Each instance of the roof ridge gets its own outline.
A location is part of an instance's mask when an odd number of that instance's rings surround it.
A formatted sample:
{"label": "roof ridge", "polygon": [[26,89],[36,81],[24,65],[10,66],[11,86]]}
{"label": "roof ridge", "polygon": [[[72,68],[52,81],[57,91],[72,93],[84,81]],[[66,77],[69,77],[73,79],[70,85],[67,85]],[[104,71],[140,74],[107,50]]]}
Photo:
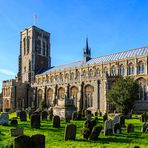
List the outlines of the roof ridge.
{"label": "roof ridge", "polygon": [[98,56],[91,59],[95,59],[99,58],[113,55],[121,53],[126,52],[137,50],[143,48],[148,48],[148,46],[143,46],[145,47],[141,47],[127,50],[122,51],[109,54]]}

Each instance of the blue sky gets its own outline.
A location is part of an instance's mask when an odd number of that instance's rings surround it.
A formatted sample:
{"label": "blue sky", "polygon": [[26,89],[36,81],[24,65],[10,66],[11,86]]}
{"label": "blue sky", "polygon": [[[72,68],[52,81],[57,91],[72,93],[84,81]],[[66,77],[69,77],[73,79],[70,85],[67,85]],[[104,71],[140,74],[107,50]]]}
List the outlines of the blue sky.
{"label": "blue sky", "polygon": [[34,14],[38,16],[36,23],[37,26],[51,33],[51,49],[52,65],[58,65],[75,61],[82,59],[82,50],[85,45],[86,36],[88,36],[89,41],[89,45],[92,50],[92,57],[109,54],[115,52],[121,51],[144,46],[148,45],[148,0],[0,0],[0,88],[1,90],[2,80],[14,78],[17,73],[18,69],[18,59],[19,51],[20,31],[33,24],[34,23],[33,16]]}

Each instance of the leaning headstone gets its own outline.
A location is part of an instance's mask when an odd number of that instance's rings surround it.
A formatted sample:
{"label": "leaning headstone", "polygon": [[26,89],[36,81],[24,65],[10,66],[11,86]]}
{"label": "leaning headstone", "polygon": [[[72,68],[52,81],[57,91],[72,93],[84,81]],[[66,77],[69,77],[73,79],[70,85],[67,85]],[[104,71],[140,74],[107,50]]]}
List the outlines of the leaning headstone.
{"label": "leaning headstone", "polygon": [[47,120],[48,114],[48,112],[47,111],[43,111],[42,114],[42,120]]}
{"label": "leaning headstone", "polygon": [[7,125],[8,124],[9,116],[7,112],[3,112],[0,117],[0,124],[5,125]]}
{"label": "leaning headstone", "polygon": [[60,117],[56,115],[56,116],[53,117],[53,127],[58,128],[60,127]]}
{"label": "leaning headstone", "polygon": [[20,121],[27,121],[27,113],[25,111],[21,111],[20,114]]}
{"label": "leaning headstone", "polygon": [[134,131],[134,125],[132,124],[128,124],[126,130],[127,128],[127,133],[135,132]]}
{"label": "leaning headstone", "polygon": [[40,134],[35,134],[37,135],[32,135],[31,139],[30,140],[30,141],[32,148],[45,148],[45,136]]}
{"label": "leaning headstone", "polygon": [[115,123],[113,129],[113,133],[116,134],[120,134],[121,132],[121,128],[120,123]]}
{"label": "leaning headstone", "polygon": [[13,136],[16,137],[20,136],[24,134],[23,129],[24,128],[13,128],[15,129],[10,129],[10,133],[12,138]]}
{"label": "leaning headstone", "polygon": [[21,135],[23,136],[18,136],[18,137],[14,139],[13,148],[31,148],[30,139],[30,137],[25,135]]}
{"label": "leaning headstone", "polygon": [[116,115],[113,120],[113,124],[119,123],[120,121],[120,116],[118,115]]}
{"label": "leaning headstone", "polygon": [[104,130],[104,135],[107,136],[114,134],[113,133],[113,121],[111,120],[108,121],[108,120],[105,121]]}
{"label": "leaning headstone", "polygon": [[89,140],[98,140],[98,136],[99,136],[102,129],[102,127],[100,126],[94,126],[91,133],[89,137]]}
{"label": "leaning headstone", "polygon": [[40,115],[38,114],[32,114],[31,117],[31,128],[40,128]]}
{"label": "leaning headstone", "polygon": [[146,123],[145,123],[142,125],[141,132],[145,133],[148,127],[148,124]]}
{"label": "leaning headstone", "polygon": [[75,140],[76,134],[76,125],[71,123],[70,123],[66,125],[65,130],[64,139],[67,140]]}
{"label": "leaning headstone", "polygon": [[15,126],[19,125],[18,124],[18,121],[16,119],[12,119],[10,123],[10,125]]}
{"label": "leaning headstone", "polygon": [[120,120],[119,118],[120,125],[125,125],[125,119],[124,115],[120,115]]}

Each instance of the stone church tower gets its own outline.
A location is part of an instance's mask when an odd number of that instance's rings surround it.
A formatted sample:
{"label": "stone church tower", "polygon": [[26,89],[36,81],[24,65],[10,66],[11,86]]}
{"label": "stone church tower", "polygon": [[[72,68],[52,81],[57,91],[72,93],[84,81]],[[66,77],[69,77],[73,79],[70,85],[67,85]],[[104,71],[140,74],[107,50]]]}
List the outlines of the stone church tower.
{"label": "stone church tower", "polygon": [[19,69],[18,76],[19,80],[23,83],[25,82],[29,82],[30,83],[34,81],[35,75],[39,72],[44,69],[45,70],[51,66],[50,47],[50,33],[47,32],[34,26],[31,26],[25,29],[26,30],[21,31],[20,36],[20,46],[19,65]]}

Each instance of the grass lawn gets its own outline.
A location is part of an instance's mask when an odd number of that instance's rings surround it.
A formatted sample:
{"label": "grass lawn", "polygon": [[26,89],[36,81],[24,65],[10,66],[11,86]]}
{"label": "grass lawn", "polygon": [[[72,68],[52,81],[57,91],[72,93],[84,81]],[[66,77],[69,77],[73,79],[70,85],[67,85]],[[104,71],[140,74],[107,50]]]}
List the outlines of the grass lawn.
{"label": "grass lawn", "polygon": [[[76,140],[74,141],[64,141],[64,135],[65,125],[66,125],[65,121],[61,121],[61,128],[57,129],[52,127],[52,122],[50,121],[42,121],[41,124],[41,128],[39,129],[34,129],[30,128],[30,122],[29,118],[27,122],[22,122],[18,119],[19,122],[18,127],[23,127],[24,129],[24,134],[28,135],[39,134],[44,134],[46,138],[46,148],[91,148],[89,147],[98,148],[129,148],[134,145],[138,145],[142,148],[148,148],[148,133],[141,133],[141,126],[142,124],[139,119],[139,116],[134,115],[132,119],[126,119],[126,124],[131,123],[135,126],[135,132],[133,133],[126,133],[126,128],[122,126],[122,134],[115,135],[111,136],[106,136],[105,137],[103,133],[100,134],[99,139],[98,141],[90,141],[84,140],[82,134],[81,136],[80,130],[83,126],[84,121],[70,121],[77,125],[77,131]],[[1,130],[0,137],[0,148],[5,148],[12,143],[14,138],[11,137],[9,131],[10,128],[13,128],[13,126],[4,126],[0,125],[0,132]],[[102,119],[100,116],[98,125],[103,125]],[[15,116],[15,114],[10,114],[9,117],[11,118]]]}

